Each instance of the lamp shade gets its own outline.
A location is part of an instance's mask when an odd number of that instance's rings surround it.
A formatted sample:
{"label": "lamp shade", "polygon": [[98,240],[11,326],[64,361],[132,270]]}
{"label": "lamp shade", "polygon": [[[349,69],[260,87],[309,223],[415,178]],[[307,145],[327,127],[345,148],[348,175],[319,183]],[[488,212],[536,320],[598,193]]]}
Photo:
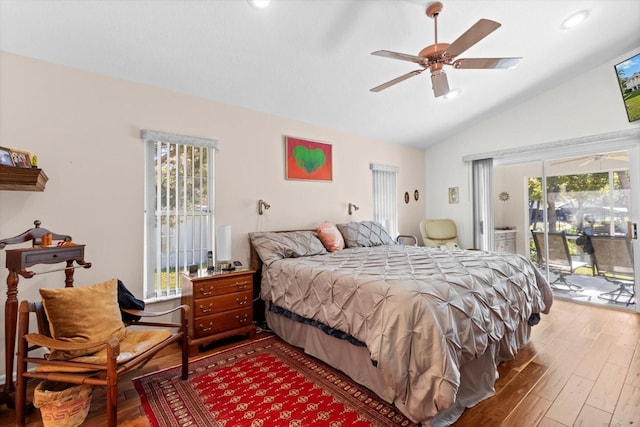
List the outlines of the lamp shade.
{"label": "lamp shade", "polygon": [[219,262],[225,261],[229,261],[232,259],[231,250],[231,225],[225,225],[217,228],[216,237],[216,260]]}

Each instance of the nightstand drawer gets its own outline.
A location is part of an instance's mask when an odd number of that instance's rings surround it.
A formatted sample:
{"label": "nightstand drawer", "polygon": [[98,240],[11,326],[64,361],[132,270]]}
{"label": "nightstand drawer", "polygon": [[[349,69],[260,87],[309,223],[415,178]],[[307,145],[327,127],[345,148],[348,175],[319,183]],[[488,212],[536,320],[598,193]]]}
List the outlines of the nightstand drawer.
{"label": "nightstand drawer", "polygon": [[253,296],[251,290],[243,292],[224,295],[201,299],[196,299],[194,303],[194,317],[198,317],[246,307],[251,305]]}
{"label": "nightstand drawer", "polygon": [[196,318],[194,323],[194,337],[197,338],[205,337],[222,332],[252,325],[253,320],[252,315],[252,307],[250,306],[244,309],[235,310],[203,317]]}
{"label": "nightstand drawer", "polygon": [[245,291],[252,291],[252,275],[238,275],[238,276],[226,278],[220,278],[215,280],[204,281],[194,284],[193,297],[197,299],[204,298],[231,293]]}

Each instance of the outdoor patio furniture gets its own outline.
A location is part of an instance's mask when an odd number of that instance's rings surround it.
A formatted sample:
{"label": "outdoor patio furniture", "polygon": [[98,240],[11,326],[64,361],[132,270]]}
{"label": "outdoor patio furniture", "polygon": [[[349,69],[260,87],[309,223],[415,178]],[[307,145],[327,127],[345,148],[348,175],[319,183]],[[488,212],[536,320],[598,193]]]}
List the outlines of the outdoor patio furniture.
{"label": "outdoor patio furniture", "polygon": [[635,296],[633,259],[631,245],[625,236],[600,236],[596,235],[591,237],[591,241],[594,249],[594,260],[597,273],[608,281],[618,286],[615,290],[598,294],[599,298],[616,303],[623,303],[628,306],[633,303]]}
{"label": "outdoor patio furniture", "polygon": [[548,232],[548,264],[546,260],[547,259],[545,240],[545,233],[542,231],[531,230],[535,246],[538,256],[538,264],[542,269],[547,263],[550,270],[559,276],[549,285],[554,289],[561,291],[580,291],[584,288],[566,278],[576,271],[575,270],[588,264],[585,262],[574,260],[569,250],[565,232]]}

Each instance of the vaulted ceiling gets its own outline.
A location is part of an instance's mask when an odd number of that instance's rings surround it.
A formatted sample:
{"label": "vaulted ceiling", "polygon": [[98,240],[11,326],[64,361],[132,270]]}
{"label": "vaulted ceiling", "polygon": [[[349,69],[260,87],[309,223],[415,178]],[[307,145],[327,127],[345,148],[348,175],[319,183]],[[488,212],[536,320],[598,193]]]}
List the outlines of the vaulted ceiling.
{"label": "vaulted ceiling", "polygon": [[[523,57],[515,69],[483,70],[445,68],[450,87],[463,90],[455,100],[434,96],[428,71],[375,94],[369,89],[421,67],[414,63],[370,55],[374,51],[383,49],[415,55],[434,41],[434,20],[424,14],[429,2],[414,0],[273,0],[267,9],[257,9],[244,0],[0,0],[0,49],[6,51],[324,126],[395,143],[426,147],[512,106],[640,46],[640,0],[445,0],[438,21],[438,42],[451,43],[482,18],[500,22],[502,26],[462,53],[459,57]],[[560,28],[565,18],[582,9],[588,11],[587,20],[570,31]]]}

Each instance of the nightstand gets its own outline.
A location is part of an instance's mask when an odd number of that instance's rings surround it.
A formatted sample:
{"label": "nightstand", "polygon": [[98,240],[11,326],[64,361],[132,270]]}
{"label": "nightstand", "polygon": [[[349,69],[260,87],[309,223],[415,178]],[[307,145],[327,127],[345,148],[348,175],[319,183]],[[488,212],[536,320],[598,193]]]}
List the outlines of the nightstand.
{"label": "nightstand", "polygon": [[516,246],[517,230],[513,229],[497,229],[494,231],[495,251],[501,253],[516,253]]}
{"label": "nightstand", "polygon": [[237,335],[246,335],[252,338],[255,334],[255,328],[253,324],[253,270],[245,269],[228,272],[220,272],[212,273],[205,270],[195,274],[183,273],[181,277],[182,293],[182,304],[188,305],[191,310],[191,316],[188,336],[191,357],[198,353],[198,347],[226,337]]}

